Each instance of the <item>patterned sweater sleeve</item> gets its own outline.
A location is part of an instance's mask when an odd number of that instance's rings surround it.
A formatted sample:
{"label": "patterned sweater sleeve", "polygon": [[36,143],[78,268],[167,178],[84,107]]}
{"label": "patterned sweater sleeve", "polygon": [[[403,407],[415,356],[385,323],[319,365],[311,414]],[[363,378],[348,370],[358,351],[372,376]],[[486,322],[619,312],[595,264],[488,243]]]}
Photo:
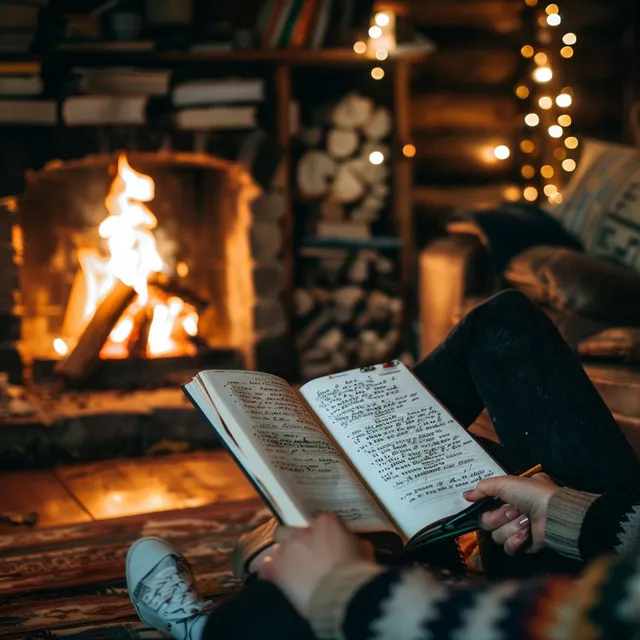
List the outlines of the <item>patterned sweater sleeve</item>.
{"label": "patterned sweater sleeve", "polygon": [[610,494],[596,495],[563,488],[555,493],[550,501],[547,514],[545,541],[549,547],[568,557],[576,559],[588,560],[606,552],[625,553],[640,537],[640,492],[625,494]]}
{"label": "patterned sweater sleeve", "polygon": [[588,565],[579,579],[556,577],[533,581],[516,581],[494,584],[483,583],[469,587],[449,587],[436,580],[424,568],[414,567],[386,571],[376,565],[364,562],[341,567],[323,580],[317,588],[311,600],[309,621],[318,639],[361,640],[434,640],[442,638],[455,638],[459,640],[526,638],[533,640],[580,640],[585,637],[626,639],[635,638],[640,631],[640,551],[637,547],[626,554],[602,556]]}

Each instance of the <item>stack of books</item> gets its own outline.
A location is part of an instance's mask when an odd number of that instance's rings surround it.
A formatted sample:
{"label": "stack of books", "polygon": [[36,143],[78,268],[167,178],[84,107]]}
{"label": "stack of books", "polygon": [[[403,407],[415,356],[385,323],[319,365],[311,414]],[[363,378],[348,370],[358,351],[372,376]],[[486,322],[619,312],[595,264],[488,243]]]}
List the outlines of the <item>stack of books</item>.
{"label": "stack of books", "polygon": [[257,128],[257,104],[264,100],[264,82],[258,78],[230,78],[214,79],[210,78],[188,81],[180,84],[174,88],[172,98],[175,109],[174,119],[177,129],[197,131],[220,130],[244,130]]}
{"label": "stack of books", "polygon": [[36,38],[39,12],[41,8],[47,4],[47,0],[0,0],[0,52],[24,53],[30,51]]}
{"label": "stack of books", "polygon": [[81,94],[68,97],[63,103],[62,114],[63,122],[69,126],[118,125],[144,125],[147,121],[147,109],[150,98],[157,96],[168,96],[171,77],[170,70],[125,68],[115,67],[111,68],[77,68],[72,71],[71,91]]}
{"label": "stack of books", "polygon": [[37,62],[5,62],[0,64],[0,125],[55,125],[57,121],[57,106],[55,101],[42,98],[44,88],[41,76],[41,65]]}

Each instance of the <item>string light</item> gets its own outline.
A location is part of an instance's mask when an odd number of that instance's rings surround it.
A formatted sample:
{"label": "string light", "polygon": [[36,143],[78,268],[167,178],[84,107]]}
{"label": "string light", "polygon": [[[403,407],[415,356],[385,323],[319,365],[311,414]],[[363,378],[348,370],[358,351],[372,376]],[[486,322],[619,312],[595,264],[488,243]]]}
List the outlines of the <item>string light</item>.
{"label": "string light", "polygon": [[559,8],[557,4],[553,3],[551,4],[550,4],[546,7],[545,11],[547,15],[558,14],[559,12]]}
{"label": "string light", "polygon": [[537,65],[542,66],[546,65],[548,62],[548,55],[542,52],[538,52],[534,57],[534,61]]}
{"label": "string light", "polygon": [[548,129],[548,131],[549,135],[553,138],[559,138],[563,136],[564,131],[562,127],[558,125],[551,125]]}
{"label": "string light", "polygon": [[539,99],[538,103],[540,107],[541,108],[545,110],[551,109],[553,105],[553,101],[551,97],[547,96],[544,96]]}
{"label": "string light", "polygon": [[557,192],[552,193],[548,198],[549,202],[554,204],[558,204],[562,203],[563,199],[563,197],[560,192],[555,191]]}
{"label": "string light", "polygon": [[534,80],[539,83],[544,83],[549,82],[553,77],[553,72],[549,67],[543,66],[542,67],[538,67],[534,70],[533,75]]}
{"label": "string light", "polygon": [[528,201],[529,201],[533,202],[537,200],[538,196],[538,191],[535,187],[531,186],[529,186],[524,189],[523,194],[524,198]]}
{"label": "string light", "polygon": [[521,49],[521,55],[526,58],[530,58],[534,56],[534,50],[533,46],[529,45],[524,45]]}
{"label": "string light", "polygon": [[380,67],[373,67],[371,71],[371,77],[376,80],[380,80],[384,77],[385,73],[383,69]]}
{"label": "string light", "polygon": [[405,157],[410,158],[415,157],[417,152],[415,145],[411,144],[405,144],[402,149],[402,152]]}
{"label": "string light", "polygon": [[515,94],[521,99],[525,99],[530,95],[530,91],[529,88],[524,85],[519,85],[516,89]]}
{"label": "string light", "polygon": [[547,16],[546,21],[548,25],[553,27],[557,26],[561,24],[561,18],[559,14],[552,14]]}
{"label": "string light", "polygon": [[524,165],[521,170],[521,175],[526,179],[532,179],[535,175],[535,168],[531,165]]}
{"label": "string light", "polygon": [[528,154],[533,152],[535,150],[535,146],[533,142],[530,140],[524,140],[520,143],[520,147],[521,151]]}
{"label": "string light", "polygon": [[562,108],[567,108],[571,106],[572,102],[572,96],[567,93],[560,93],[556,98],[556,105]]}
{"label": "string light", "polygon": [[576,44],[577,40],[577,36],[573,33],[569,33],[565,34],[562,39],[562,40],[565,45],[569,45],[571,46]]}
{"label": "string light", "polygon": [[388,26],[390,22],[390,18],[388,14],[383,12],[380,12],[375,15],[374,22],[380,27],[384,27]]}
{"label": "string light", "polygon": [[548,184],[544,186],[543,191],[544,194],[549,197],[558,191],[557,187],[553,184]]}
{"label": "string light", "polygon": [[[394,12],[390,11],[382,11],[376,13],[372,17],[368,31],[369,38],[367,41],[361,40],[356,41],[353,46],[354,52],[359,55],[366,54],[368,58],[382,62],[388,59],[394,53],[396,46],[396,21]],[[380,80],[385,77],[385,70],[380,66],[374,66],[370,71],[371,77],[375,80]]]}
{"label": "string light", "polygon": [[379,165],[383,163],[384,161],[384,156],[382,152],[378,151],[372,151],[369,156],[369,160],[371,164],[375,165]]}
{"label": "string light", "polygon": [[530,113],[526,115],[524,120],[527,125],[531,127],[534,127],[538,125],[540,121],[540,117],[535,113]]}
{"label": "string light", "polygon": [[376,51],[376,58],[381,61],[387,59],[388,55],[389,55],[387,50],[385,49],[379,49],[377,50]]}
{"label": "string light", "polygon": [[572,123],[572,119],[569,115],[565,114],[558,116],[558,124],[562,126],[563,127],[569,127]]}
{"label": "string light", "polygon": [[353,49],[355,53],[360,54],[364,54],[367,50],[367,46],[365,42],[361,41],[357,41],[353,46]]}
{"label": "string light", "polygon": [[508,159],[511,153],[509,148],[505,145],[499,145],[494,148],[493,153],[496,159],[500,160],[504,160]]}
{"label": "string light", "polygon": [[564,142],[564,143],[567,148],[572,150],[577,148],[579,145],[578,139],[573,136],[569,136],[571,137],[566,138]]}
{"label": "string light", "polygon": [[525,0],[525,4],[530,7],[533,7],[537,5],[538,4],[538,0]]}
{"label": "string light", "polygon": [[382,30],[379,26],[375,25],[374,25],[369,28],[368,33],[369,37],[373,39],[377,39],[381,37],[382,35]]}
{"label": "string light", "polygon": [[573,48],[570,46],[564,46],[560,51],[561,56],[564,58],[570,58],[573,56],[574,52]]}
{"label": "string light", "polygon": [[555,173],[554,168],[550,165],[544,165],[543,167],[542,165],[540,172],[543,178],[549,179],[553,177]]}
{"label": "string light", "polygon": [[568,158],[562,162],[562,168],[567,172],[573,172],[576,168],[576,164],[575,160]]}

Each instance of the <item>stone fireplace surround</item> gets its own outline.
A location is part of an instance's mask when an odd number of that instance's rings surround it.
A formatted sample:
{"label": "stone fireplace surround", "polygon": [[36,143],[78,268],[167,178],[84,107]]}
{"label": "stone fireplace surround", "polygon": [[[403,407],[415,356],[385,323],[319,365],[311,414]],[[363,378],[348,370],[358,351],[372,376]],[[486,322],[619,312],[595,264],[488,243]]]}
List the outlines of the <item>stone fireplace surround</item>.
{"label": "stone fireplace surround", "polygon": [[[189,273],[180,282],[208,304],[201,315],[200,338],[220,351],[219,367],[257,366],[277,371],[278,363],[264,362],[264,353],[279,352],[271,346],[261,350],[261,346],[282,340],[288,329],[282,298],[286,278],[280,258],[282,243],[281,218],[286,202],[277,185],[263,192],[242,166],[210,155],[172,152],[132,153],[126,155],[133,168],[154,178],[157,193],[150,207],[158,219],[156,236],[161,253],[169,264],[186,263]],[[12,339],[18,337],[9,320],[12,316],[20,324],[19,350],[24,361],[48,359],[51,342],[61,328],[68,296],[77,268],[76,248],[98,241],[97,226],[105,214],[104,199],[113,175],[117,154],[98,154],[76,160],[49,162],[42,170],[29,173],[23,195],[5,200],[0,208],[1,260],[11,253],[10,267],[18,262],[19,283],[7,270],[0,292],[0,315],[7,330],[2,337],[5,369]],[[90,459],[215,445],[215,437],[186,402],[178,387],[179,379],[169,376],[164,388],[115,389],[108,391],[62,391],[55,384],[12,388],[12,393],[34,410],[20,416],[0,413],[1,433],[0,464],[3,468],[25,464],[48,464],[50,460]],[[137,378],[127,363],[127,380]]]}

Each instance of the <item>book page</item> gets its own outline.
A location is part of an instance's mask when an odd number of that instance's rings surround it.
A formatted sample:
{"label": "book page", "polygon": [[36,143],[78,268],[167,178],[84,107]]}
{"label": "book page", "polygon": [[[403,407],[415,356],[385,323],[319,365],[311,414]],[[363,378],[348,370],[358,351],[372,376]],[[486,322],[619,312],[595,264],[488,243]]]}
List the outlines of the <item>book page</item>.
{"label": "book page", "polygon": [[233,371],[209,371],[201,375],[201,380],[215,402],[221,417],[228,426],[235,425],[234,434],[242,450],[255,452],[244,455],[252,463],[258,458],[266,465],[273,477],[268,481],[261,477],[264,485],[278,483],[296,505],[299,516],[282,514],[286,524],[305,527],[319,513],[332,512],[341,516],[352,530],[360,532],[377,531],[393,531],[393,527],[325,433],[298,393],[282,380],[274,376],[257,372]]}
{"label": "book page", "polygon": [[462,497],[462,491],[474,487],[481,478],[504,474],[500,467],[433,397],[404,365],[394,362],[326,377],[308,383],[301,388],[302,393],[329,431],[351,460],[356,469],[406,536],[410,538],[428,525],[461,511],[470,505]]}

